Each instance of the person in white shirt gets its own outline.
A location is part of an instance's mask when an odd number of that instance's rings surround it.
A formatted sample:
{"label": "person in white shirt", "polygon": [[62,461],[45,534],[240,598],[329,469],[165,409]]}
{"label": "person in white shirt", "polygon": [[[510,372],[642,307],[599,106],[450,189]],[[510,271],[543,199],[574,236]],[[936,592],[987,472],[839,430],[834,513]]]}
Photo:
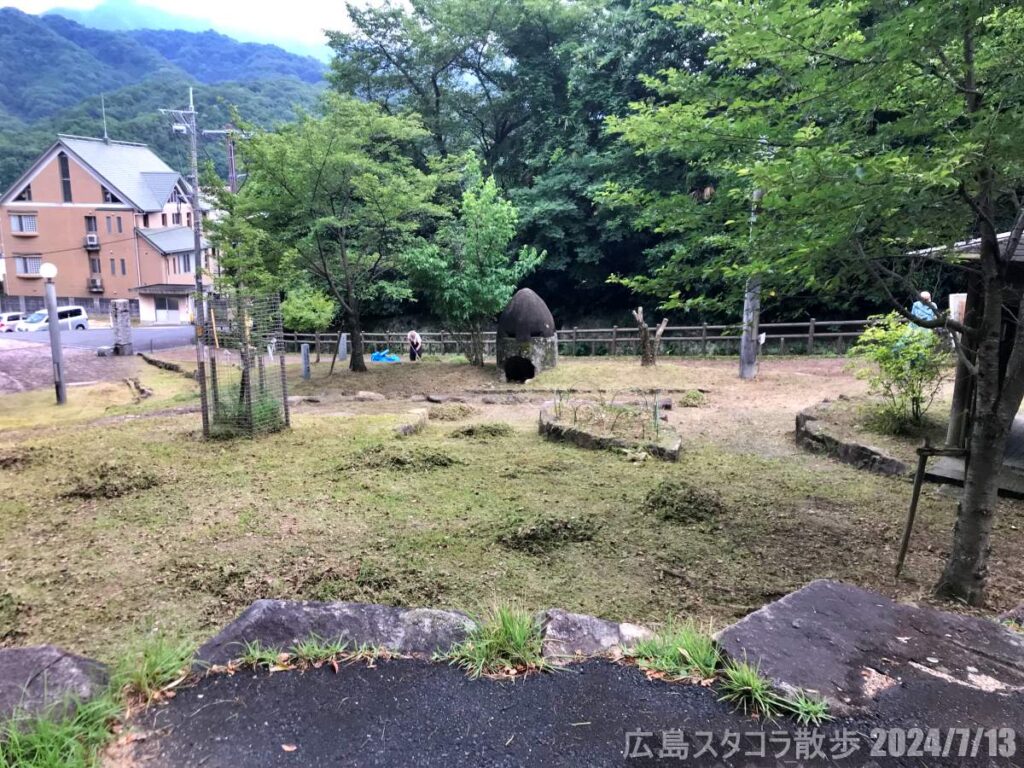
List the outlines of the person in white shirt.
{"label": "person in white shirt", "polygon": [[407,335],[407,340],[409,344],[410,361],[418,361],[422,356],[422,340],[420,336],[415,330],[410,330]]}

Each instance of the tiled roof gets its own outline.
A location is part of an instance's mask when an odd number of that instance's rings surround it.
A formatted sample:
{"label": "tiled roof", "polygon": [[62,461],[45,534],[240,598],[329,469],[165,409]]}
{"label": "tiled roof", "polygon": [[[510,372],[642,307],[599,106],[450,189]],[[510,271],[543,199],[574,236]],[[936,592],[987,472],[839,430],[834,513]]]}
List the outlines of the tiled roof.
{"label": "tiled roof", "polygon": [[[151,228],[138,230],[144,239],[164,255],[188,252],[194,252],[194,234],[191,228],[183,226],[165,228]],[[204,238],[201,243],[204,249],[209,247],[209,243]]]}
{"label": "tiled roof", "polygon": [[146,145],[98,139],[59,135],[59,142],[113,186],[112,192],[125,196],[123,201],[145,212],[161,210],[169,199],[176,183],[181,179],[180,175],[166,164]]}

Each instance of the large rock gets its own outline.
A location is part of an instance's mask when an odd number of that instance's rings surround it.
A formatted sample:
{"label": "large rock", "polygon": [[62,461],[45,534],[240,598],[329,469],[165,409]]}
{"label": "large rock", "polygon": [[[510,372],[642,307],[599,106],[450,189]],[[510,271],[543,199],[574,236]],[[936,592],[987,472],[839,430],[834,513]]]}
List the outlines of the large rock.
{"label": "large rock", "polygon": [[585,657],[607,655],[634,647],[638,641],[651,636],[651,632],[645,628],[634,624],[625,623],[619,624],[587,615],[570,613],[560,609],[549,609],[541,614],[540,619],[543,642],[543,655],[551,661],[566,660],[581,656]]}
{"label": "large rock", "polygon": [[795,438],[798,445],[812,452],[823,453],[852,466],[886,475],[902,475],[908,473],[908,467],[902,461],[886,455],[877,448],[843,440],[830,433],[826,423],[820,420],[819,409],[826,405],[828,400],[816,407],[800,412],[796,415]]}
{"label": "large rock", "polygon": [[967,693],[1016,694],[1024,693],[1024,635],[1016,634],[993,621],[939,611],[929,607],[895,602],[881,595],[842,583],[820,580],[763,607],[722,631],[717,639],[728,656],[758,664],[761,671],[783,689],[813,690],[828,700],[834,712],[845,713],[864,708],[891,689],[916,681],[954,700]]}
{"label": "large rock", "polygon": [[436,651],[446,651],[465,638],[474,625],[471,619],[461,613],[431,609],[407,609],[373,604],[339,603],[275,600],[258,600],[218,634],[199,649],[196,659],[199,665],[222,665],[241,656],[246,643],[259,642],[263,647],[288,650],[298,641],[315,636],[327,641],[344,641],[352,648],[363,644],[386,648],[402,654],[428,656]]}
{"label": "large rock", "polygon": [[0,722],[8,721],[15,713],[30,715],[39,714],[56,705],[72,704],[76,700],[87,700],[101,693],[107,682],[106,668],[98,662],[68,653],[50,644],[31,647],[0,649]]}

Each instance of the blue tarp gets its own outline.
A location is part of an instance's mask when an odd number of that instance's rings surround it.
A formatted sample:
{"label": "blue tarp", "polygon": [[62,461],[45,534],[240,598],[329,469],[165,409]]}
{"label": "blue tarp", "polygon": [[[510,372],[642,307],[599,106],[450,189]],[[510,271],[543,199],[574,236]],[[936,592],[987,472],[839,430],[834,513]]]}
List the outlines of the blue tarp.
{"label": "blue tarp", "polygon": [[371,361],[374,362],[397,363],[401,359],[396,355],[390,352],[390,350],[386,349],[387,350],[375,352],[371,354]]}

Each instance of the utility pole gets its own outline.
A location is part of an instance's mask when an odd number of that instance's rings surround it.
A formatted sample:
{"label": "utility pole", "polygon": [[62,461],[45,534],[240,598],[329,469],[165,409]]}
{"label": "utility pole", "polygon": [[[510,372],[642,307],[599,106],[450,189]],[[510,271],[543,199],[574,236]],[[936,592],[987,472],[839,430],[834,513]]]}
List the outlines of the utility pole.
{"label": "utility pole", "polygon": [[[748,380],[755,378],[758,371],[758,356],[760,343],[759,334],[759,326],[761,295],[761,275],[749,276],[745,288],[740,349],[740,365],[739,374],[741,379]],[[753,245],[753,232],[757,217],[758,207],[763,196],[763,191],[759,188],[753,191],[750,218],[750,232],[747,246],[752,249]]]}
{"label": "utility pole", "polygon": [[200,205],[198,162],[198,128],[192,88],[189,87],[189,106],[187,110],[169,109],[160,109],[161,114],[171,115],[175,119],[174,131],[188,133],[190,140],[191,202],[194,243],[193,266],[195,277],[195,294],[194,323],[196,336],[197,374],[199,379],[203,435],[208,438],[210,434],[206,370],[205,323],[205,305],[204,288],[202,280],[202,217]]}
{"label": "utility pole", "polygon": [[226,128],[218,130],[203,130],[202,133],[207,136],[224,136],[226,140],[226,148],[228,168],[228,183],[230,192],[233,194],[238,192],[238,179],[236,159],[235,135],[240,134],[244,139],[249,136],[229,124]]}
{"label": "utility pole", "polygon": [[56,266],[51,263],[43,263],[40,268],[39,274],[45,279],[45,301],[47,309],[47,322],[51,346],[51,354],[56,400],[58,405],[66,404],[66,385],[64,377],[64,365],[61,341],[61,334],[56,292],[56,287],[54,281],[58,271]]}

